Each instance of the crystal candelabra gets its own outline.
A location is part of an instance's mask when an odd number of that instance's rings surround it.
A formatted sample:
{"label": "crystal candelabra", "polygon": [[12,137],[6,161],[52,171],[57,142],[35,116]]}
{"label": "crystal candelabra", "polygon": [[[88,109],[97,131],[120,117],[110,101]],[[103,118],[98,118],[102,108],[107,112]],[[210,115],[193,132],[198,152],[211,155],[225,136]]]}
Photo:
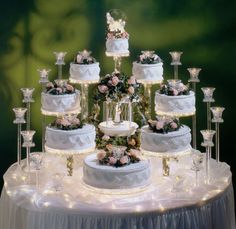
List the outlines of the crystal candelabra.
{"label": "crystal candelabra", "polygon": [[21,135],[22,135],[24,141],[22,147],[25,147],[26,149],[27,166],[27,171],[30,171],[30,148],[35,146],[34,142],[33,141],[33,136],[35,133],[35,131],[31,130],[27,130],[25,131],[21,131]]}
{"label": "crystal candelabra", "polygon": [[211,109],[213,116],[212,122],[215,123],[215,130],[216,134],[215,139],[216,148],[215,146],[216,160],[218,164],[220,161],[220,139],[219,124],[224,122],[224,120],[222,118],[222,114],[225,109],[224,107],[211,107]]}
{"label": "crystal candelabra", "polygon": [[203,154],[199,153],[193,153],[192,155],[192,159],[193,165],[191,169],[194,171],[195,171],[195,185],[197,188],[199,184],[198,181],[198,173],[202,168],[203,158]]}
{"label": "crystal candelabra", "polygon": [[180,62],[180,58],[183,53],[184,52],[180,52],[174,51],[173,52],[169,52],[170,56],[171,54],[172,60],[171,65],[175,66],[174,67],[174,79],[178,79],[178,66],[183,64]]}
{"label": "crystal candelabra", "polygon": [[[45,92],[46,90],[46,85],[49,81],[48,79],[48,75],[51,70],[49,69],[50,70],[42,69],[43,70],[38,69],[37,71],[39,72],[40,78],[39,83],[41,84],[42,92]],[[45,115],[42,114],[42,151],[45,152],[45,133],[46,123],[46,119]]]}
{"label": "crystal candelabra", "polygon": [[211,128],[211,114],[210,107],[212,102],[216,102],[215,101],[213,97],[213,93],[215,90],[215,88],[211,87],[202,87],[201,90],[203,91],[204,95],[204,97],[203,102],[207,103],[207,129],[210,130]]}
{"label": "crystal candelabra", "polygon": [[18,127],[17,130],[17,165],[20,166],[21,164],[21,125],[25,123],[26,123],[25,118],[24,120],[25,112],[28,110],[25,108],[13,108],[13,110],[15,114],[15,120],[13,122],[15,125],[16,123]]}
{"label": "crystal candelabra", "polygon": [[[200,82],[200,81],[198,77],[201,70],[201,68],[188,68],[187,70],[189,71],[190,75],[190,79],[187,81],[190,82],[192,85],[192,87],[195,94],[195,98],[197,98],[196,95],[196,84]],[[192,143],[194,149],[198,148],[197,147],[197,128],[196,121],[197,117],[196,116],[196,112],[192,117],[192,141],[193,145]]]}
{"label": "crystal candelabra", "polygon": [[202,130],[200,131],[203,137],[203,141],[204,140],[201,144],[202,146],[206,148],[205,166],[206,172],[205,170],[206,178],[206,183],[209,184],[210,178],[210,165],[211,153],[211,149],[214,145],[213,141],[212,140],[215,133],[215,131],[213,130]]}
{"label": "crystal candelabra", "polygon": [[32,95],[35,89],[33,88],[21,88],[22,94],[23,92],[23,97],[24,97],[22,101],[24,103],[26,103],[27,113],[26,121],[27,123],[27,130],[30,130],[30,103],[33,103],[34,101],[32,97]]}
{"label": "crystal candelabra", "polygon": [[59,66],[58,67],[58,79],[62,79],[62,66],[65,65],[64,59],[66,54],[68,53],[66,52],[54,52],[55,56],[56,56],[56,60],[55,65]]}
{"label": "crystal candelabra", "polygon": [[43,155],[45,155],[41,152],[34,152],[30,154],[30,165],[33,170],[35,170],[36,180],[36,187],[38,190],[39,186],[39,172],[41,168],[43,159]]}

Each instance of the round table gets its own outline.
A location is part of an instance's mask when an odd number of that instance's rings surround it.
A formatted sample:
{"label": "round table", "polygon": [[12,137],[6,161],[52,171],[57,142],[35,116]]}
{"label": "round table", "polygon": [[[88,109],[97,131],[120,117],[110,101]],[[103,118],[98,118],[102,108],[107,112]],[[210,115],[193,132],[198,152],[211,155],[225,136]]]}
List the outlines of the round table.
{"label": "round table", "polygon": [[109,190],[92,188],[84,184],[82,177],[82,156],[79,156],[78,160],[74,167],[73,176],[70,177],[66,175],[65,158],[45,154],[43,161],[43,166],[38,175],[39,181],[36,186],[36,174],[32,170],[29,174],[19,169],[16,164],[13,164],[4,175],[4,185],[0,201],[0,229],[102,229],[139,229],[143,228],[152,229],[185,229],[204,229],[208,229],[212,228],[217,229],[235,229],[234,198],[230,168],[226,163],[221,163],[217,164],[214,159],[210,161],[210,181],[207,185],[204,177],[205,171],[204,167],[199,173],[199,183],[196,187],[195,172],[191,170],[192,164],[192,160],[190,155],[179,158],[178,162],[174,161],[170,161],[170,176],[166,177],[162,175],[162,159],[155,157],[150,158],[152,169],[152,181],[150,185],[140,188],[125,190]]}

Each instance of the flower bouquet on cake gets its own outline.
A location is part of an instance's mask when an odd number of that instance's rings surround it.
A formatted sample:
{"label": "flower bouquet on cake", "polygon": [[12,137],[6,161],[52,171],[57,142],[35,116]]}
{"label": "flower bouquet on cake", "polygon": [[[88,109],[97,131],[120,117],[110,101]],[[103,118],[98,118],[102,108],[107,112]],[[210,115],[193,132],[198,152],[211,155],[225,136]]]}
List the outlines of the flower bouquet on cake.
{"label": "flower bouquet on cake", "polygon": [[139,94],[140,85],[136,80],[134,76],[129,77],[122,73],[113,72],[113,73],[107,75],[101,79],[98,85],[95,97],[95,100],[100,101],[114,101],[119,102],[128,100],[129,101],[138,101],[139,97],[138,92]]}
{"label": "flower bouquet on cake", "polygon": [[156,120],[148,120],[148,124],[150,129],[151,130],[156,133],[160,133],[167,134],[167,133],[179,130],[179,128],[182,126],[177,118],[163,117],[158,117],[157,115]]}
{"label": "flower bouquet on cake", "polygon": [[78,52],[75,58],[74,59],[74,64],[80,64],[87,65],[96,63],[96,59],[93,57],[91,55],[92,52],[90,51],[84,50],[79,52]]}
{"label": "flower bouquet on cake", "polygon": [[160,89],[159,92],[161,94],[167,95],[170,96],[189,95],[190,93],[190,91],[188,86],[183,84],[181,81],[182,80],[167,80],[167,84],[162,84]]}
{"label": "flower bouquet on cake", "polygon": [[140,161],[139,155],[140,157],[140,152],[139,150],[131,149],[128,151],[127,152],[127,147],[123,146],[115,146],[109,145],[109,149],[108,147],[107,151],[103,150],[98,150],[97,157],[98,160],[100,164],[104,165],[108,165],[116,167],[120,167],[131,164],[132,163],[136,163]]}
{"label": "flower bouquet on cake", "polygon": [[47,83],[46,88],[46,93],[53,95],[60,95],[71,94],[75,93],[75,88],[71,85],[67,83],[67,80],[54,80],[56,81]]}
{"label": "flower bouquet on cake", "polygon": [[141,51],[142,54],[137,57],[137,61],[136,62],[140,64],[154,64],[161,63],[162,61],[160,57],[157,54],[156,55],[154,51]]}

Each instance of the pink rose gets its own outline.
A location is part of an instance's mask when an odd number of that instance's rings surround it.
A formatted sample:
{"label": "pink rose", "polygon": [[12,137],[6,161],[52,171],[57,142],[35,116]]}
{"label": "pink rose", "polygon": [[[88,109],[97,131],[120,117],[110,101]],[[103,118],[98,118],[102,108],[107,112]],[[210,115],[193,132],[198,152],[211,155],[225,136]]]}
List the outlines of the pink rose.
{"label": "pink rose", "polygon": [[140,56],[140,61],[142,61],[147,57],[143,54],[141,55]]}
{"label": "pink rose", "polygon": [[60,95],[63,91],[62,88],[58,87],[56,89]]}
{"label": "pink rose", "polygon": [[170,124],[172,129],[176,129],[177,128],[177,124],[175,122],[171,122],[171,124]]}
{"label": "pink rose", "polygon": [[117,76],[113,76],[111,80],[111,84],[114,86],[116,86],[120,81],[118,77]]}
{"label": "pink rose", "polygon": [[100,85],[99,84],[98,89],[101,93],[106,93],[108,91],[108,87],[105,85]]}
{"label": "pink rose", "polygon": [[140,151],[139,150],[131,149],[129,152],[130,157],[131,156],[138,157],[140,155]]}
{"label": "pink rose", "polygon": [[83,56],[79,54],[78,54],[76,58],[77,63],[82,63]]}
{"label": "pink rose", "polygon": [[54,86],[52,82],[48,82],[46,86],[48,88],[53,88]]}
{"label": "pink rose", "polygon": [[100,162],[100,160],[104,159],[105,155],[106,157],[106,152],[104,150],[100,150],[97,154],[97,158]]}
{"label": "pink rose", "polygon": [[109,151],[110,152],[111,152],[113,147],[112,144],[107,144],[106,147]]}
{"label": "pink rose", "polygon": [[162,121],[157,121],[156,124],[156,129],[159,130],[163,128],[164,124]]}
{"label": "pink rose", "polygon": [[124,156],[120,158],[120,163],[123,165],[128,163],[129,159],[127,156]]}
{"label": "pink rose", "polygon": [[187,86],[186,86],[182,83],[180,83],[179,86],[179,91],[183,92],[183,91],[187,90]]}
{"label": "pink rose", "polygon": [[63,119],[61,118],[57,118],[59,119],[55,119],[57,120],[55,121],[57,125],[61,125],[61,123]]}
{"label": "pink rose", "polygon": [[117,160],[117,159],[113,157],[109,157],[109,164],[113,165],[116,164]]}
{"label": "pink rose", "polygon": [[71,124],[67,119],[63,119],[62,118],[61,125],[66,126],[72,125]]}
{"label": "pink rose", "polygon": [[74,89],[74,87],[72,85],[68,84],[66,86],[66,90],[69,91],[73,91]]}
{"label": "pink rose", "polygon": [[133,94],[134,94],[135,90],[134,91],[134,87],[130,86],[128,89],[128,93]]}
{"label": "pink rose", "polygon": [[76,125],[80,125],[80,120],[78,118],[74,118],[72,121],[72,123]]}
{"label": "pink rose", "polygon": [[122,37],[123,38],[127,38],[128,39],[129,38],[129,34],[127,32],[123,32]]}
{"label": "pink rose", "polygon": [[107,36],[108,39],[113,39],[114,38],[113,33],[108,33]]}
{"label": "pink rose", "polygon": [[173,89],[173,95],[176,96],[177,96],[179,92],[175,89]]}
{"label": "pink rose", "polygon": [[128,84],[136,84],[136,78],[133,76],[132,75],[128,81]]}

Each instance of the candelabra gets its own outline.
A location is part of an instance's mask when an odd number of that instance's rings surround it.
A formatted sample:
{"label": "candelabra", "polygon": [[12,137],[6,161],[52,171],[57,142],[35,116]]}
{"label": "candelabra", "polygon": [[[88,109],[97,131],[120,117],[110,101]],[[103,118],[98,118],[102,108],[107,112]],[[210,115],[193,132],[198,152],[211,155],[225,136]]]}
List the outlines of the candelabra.
{"label": "candelabra", "polygon": [[217,163],[221,162],[220,161],[220,139],[219,124],[224,122],[224,120],[222,118],[222,114],[225,109],[224,107],[211,107],[211,110],[213,114],[213,117],[212,122],[215,123],[215,133],[216,131],[215,142],[216,146],[215,148],[216,156],[215,154],[216,158]]}
{"label": "candelabra", "polygon": [[68,53],[66,52],[54,52],[55,56],[56,56],[56,60],[55,65],[59,66],[58,67],[58,79],[62,79],[62,66],[65,65],[64,59],[66,54]]}
{"label": "candelabra", "polygon": [[200,131],[203,137],[203,141],[204,140],[201,144],[202,146],[206,148],[205,166],[206,172],[205,170],[206,178],[206,183],[209,184],[210,180],[210,163],[211,153],[211,149],[214,145],[213,141],[212,140],[215,133],[215,131],[214,130],[210,130],[206,129],[208,130],[202,130]]}
{"label": "candelabra", "polygon": [[33,170],[35,170],[36,180],[36,187],[38,190],[39,186],[39,172],[41,168],[43,159],[43,155],[45,155],[41,152],[34,152],[30,154],[30,165]]}
{"label": "candelabra", "polygon": [[[37,71],[39,72],[40,78],[39,82],[41,85],[42,92],[45,92],[46,90],[46,85],[49,81],[48,79],[48,75],[51,70],[49,69],[50,70],[42,69],[43,70],[38,69]],[[42,114],[42,151],[45,152],[45,134],[46,120],[46,116]]]}
{"label": "candelabra", "polygon": [[20,166],[21,164],[21,128],[22,124],[26,123],[25,119],[24,118],[25,112],[28,110],[25,108],[13,108],[13,110],[15,114],[15,120],[12,122],[15,124],[17,124],[17,165]]}
{"label": "candelabra", "polygon": [[26,149],[27,166],[27,170],[29,173],[30,169],[30,148],[35,146],[35,143],[33,141],[33,136],[35,133],[35,131],[31,130],[27,130],[25,131],[21,131],[21,135],[22,135],[24,141],[22,147],[25,147]]}
{"label": "candelabra", "polygon": [[32,97],[33,91],[34,93],[34,88],[21,88],[22,94],[23,92],[23,97],[24,97],[22,101],[24,103],[26,103],[27,112],[26,117],[27,126],[27,130],[30,130],[30,104],[34,102],[33,98]]}
{"label": "candelabra", "polygon": [[193,165],[191,169],[195,171],[195,186],[198,187],[198,173],[202,168],[203,158],[203,154],[199,153],[193,153],[192,155],[192,159]]}
{"label": "candelabra", "polygon": [[[195,94],[195,99],[197,98],[196,95],[196,84],[200,82],[199,78],[198,77],[199,74],[201,70],[201,68],[188,68],[187,70],[189,71],[190,75],[190,79],[187,81],[190,82],[192,85],[192,87]],[[192,143],[194,149],[198,148],[197,147],[197,130],[196,119],[197,121],[196,112],[192,117],[192,141],[193,145]],[[195,102],[196,104],[196,99]]]}
{"label": "candelabra", "polygon": [[180,58],[183,53],[184,52],[180,52],[174,51],[173,52],[169,52],[170,56],[171,54],[172,60],[171,65],[175,66],[174,67],[174,79],[178,79],[178,66],[183,64],[180,62]]}

